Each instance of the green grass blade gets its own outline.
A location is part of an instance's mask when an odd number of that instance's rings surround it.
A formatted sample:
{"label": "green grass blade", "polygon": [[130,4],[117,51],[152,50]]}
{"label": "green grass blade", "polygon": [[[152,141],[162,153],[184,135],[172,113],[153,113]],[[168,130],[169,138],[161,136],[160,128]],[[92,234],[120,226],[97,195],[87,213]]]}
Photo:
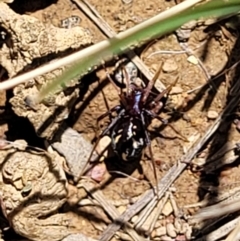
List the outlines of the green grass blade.
{"label": "green grass blade", "polygon": [[125,51],[129,48],[133,48],[146,42],[146,41],[170,32],[178,28],[182,25],[191,20],[196,19],[210,17],[219,17],[234,13],[238,13],[240,10],[240,0],[212,0],[176,14],[173,16],[168,16],[164,18],[162,13],[124,32],[118,34],[113,38],[103,41],[81,51],[81,55],[78,62],[71,67],[61,76],[56,79],[40,92],[39,100],[40,100],[50,92],[54,91],[59,85],[65,84],[74,77],[85,74],[92,66],[100,64],[103,59],[109,58],[115,54],[121,53]]}

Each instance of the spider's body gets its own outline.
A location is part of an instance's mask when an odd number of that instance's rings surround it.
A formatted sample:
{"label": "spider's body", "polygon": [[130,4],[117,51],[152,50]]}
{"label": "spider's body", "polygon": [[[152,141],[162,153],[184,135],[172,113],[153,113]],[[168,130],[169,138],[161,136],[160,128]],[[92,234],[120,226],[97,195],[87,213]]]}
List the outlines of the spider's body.
{"label": "spider's body", "polygon": [[145,125],[148,126],[151,120],[150,116],[145,115],[145,111],[142,99],[144,95],[144,91],[131,83],[130,88],[133,90],[129,94],[125,94],[122,98],[123,99],[118,112],[118,116],[120,113],[120,118],[116,124],[110,132],[110,134],[112,141],[112,147],[115,152],[121,159],[125,161],[129,161],[140,158],[144,149],[147,145],[147,141],[144,135],[144,129],[145,127],[142,122],[142,118],[144,118]]}

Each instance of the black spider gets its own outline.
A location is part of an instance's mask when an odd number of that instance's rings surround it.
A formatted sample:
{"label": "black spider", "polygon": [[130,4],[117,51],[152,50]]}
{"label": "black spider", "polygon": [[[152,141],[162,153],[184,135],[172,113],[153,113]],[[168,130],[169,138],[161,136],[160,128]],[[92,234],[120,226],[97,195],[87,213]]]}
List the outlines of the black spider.
{"label": "black spider", "polygon": [[98,144],[100,139],[104,136],[107,135],[111,137],[111,144],[114,151],[122,160],[129,161],[141,157],[144,149],[148,147],[154,170],[154,174],[156,181],[157,178],[151,145],[149,133],[147,128],[153,119],[157,119],[166,125],[168,121],[158,116],[164,105],[162,101],[161,101],[164,96],[169,93],[173,85],[175,85],[176,81],[166,89],[159,94],[152,93],[151,91],[161,71],[161,65],[159,68],[154,77],[145,88],[130,81],[129,74],[123,66],[122,67],[123,74],[126,81],[126,92],[122,92],[121,88],[119,89],[108,73],[108,77],[111,82],[118,92],[120,100],[120,104],[114,107],[99,117],[97,122],[116,111],[116,115],[104,131],[100,135],[89,158],[89,161],[95,148]]}

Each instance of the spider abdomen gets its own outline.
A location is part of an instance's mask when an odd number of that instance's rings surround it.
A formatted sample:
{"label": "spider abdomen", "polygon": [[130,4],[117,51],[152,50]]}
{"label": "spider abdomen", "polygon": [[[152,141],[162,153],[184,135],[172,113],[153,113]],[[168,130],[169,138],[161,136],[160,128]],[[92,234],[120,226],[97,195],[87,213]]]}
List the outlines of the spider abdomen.
{"label": "spider abdomen", "polygon": [[140,120],[131,117],[129,118],[123,118],[121,124],[117,126],[117,132],[113,131],[111,136],[112,138],[112,145],[113,149],[115,152],[119,157],[121,159],[125,161],[131,161],[140,158],[142,154],[143,149],[147,146],[146,145],[144,137],[144,132]]}

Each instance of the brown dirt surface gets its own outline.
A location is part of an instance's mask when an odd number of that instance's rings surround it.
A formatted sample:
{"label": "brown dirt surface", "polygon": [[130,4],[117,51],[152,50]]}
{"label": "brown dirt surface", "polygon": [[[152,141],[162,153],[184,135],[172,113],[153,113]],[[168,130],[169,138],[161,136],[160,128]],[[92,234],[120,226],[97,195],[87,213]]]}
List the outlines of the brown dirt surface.
{"label": "brown dirt surface", "polygon": [[[35,108],[28,99],[33,96],[54,77],[60,75],[65,69],[59,69],[6,92],[0,92],[0,202],[2,209],[0,216],[0,240],[20,240],[24,238],[32,240],[92,240],[86,237],[98,240],[112,221],[125,211],[155,185],[149,150],[145,151],[142,160],[123,164],[108,150],[109,158],[99,163],[76,185],[76,182],[87,159],[90,143],[94,144],[100,131],[107,127],[110,122],[108,115],[97,125],[97,118],[120,103],[117,91],[106,76],[106,70],[99,66],[97,70],[84,76],[79,83],[72,82],[66,91],[59,90]],[[147,48],[141,46],[136,52],[152,73],[158,72],[159,64],[163,63],[160,79],[165,86],[169,86],[179,77],[166,102],[165,110],[160,116],[169,118],[170,126],[154,120],[148,128],[151,133],[151,142],[158,180],[164,178],[171,168],[178,164],[180,158],[192,147],[196,140],[204,135],[221,113],[234,95],[231,91],[238,72],[236,67],[220,76],[216,77],[237,62],[240,47],[237,28],[229,28],[228,20],[218,21],[207,21],[194,22],[181,28],[182,33],[186,33],[187,42],[181,42],[175,33],[159,38]],[[203,236],[224,224],[217,224],[205,233],[206,223],[202,221],[198,226],[191,223],[188,218],[199,210],[199,201],[205,200],[208,207],[223,193],[229,193],[239,186],[239,172],[238,149],[236,145],[239,141],[239,112],[236,108],[229,113],[224,113],[224,120],[213,136],[194,156],[192,163],[182,172],[166,193],[165,203],[159,205],[151,214],[136,213],[126,226],[115,234],[112,240],[141,240],[140,237],[149,237],[153,240],[197,240],[194,236],[199,234]],[[42,1],[16,0],[10,4],[0,3],[0,11],[8,11],[10,15],[0,18],[1,31],[6,33],[10,40],[0,46],[1,81],[78,50],[107,38],[76,4],[75,0]],[[115,32],[121,32],[175,5],[175,1],[157,0],[107,0],[103,1],[89,0],[90,5],[94,7]],[[11,141],[24,139],[30,147],[23,150],[10,142],[1,143],[4,139]],[[223,154],[211,159],[226,143],[233,148]],[[151,229],[151,219],[163,205],[165,206]],[[108,71],[114,70],[115,61],[106,64]],[[67,131],[73,134],[66,137],[66,124],[76,131]],[[106,144],[102,141],[97,149],[98,155]],[[147,81],[140,72],[138,76],[146,83]],[[90,176],[99,183],[87,181]],[[178,53],[184,49],[183,44],[189,53]],[[78,152],[74,154],[74,148],[79,148]],[[197,204],[191,207],[185,207],[192,204]],[[141,223],[148,214],[146,221]],[[210,82],[207,77],[213,77]]]}

